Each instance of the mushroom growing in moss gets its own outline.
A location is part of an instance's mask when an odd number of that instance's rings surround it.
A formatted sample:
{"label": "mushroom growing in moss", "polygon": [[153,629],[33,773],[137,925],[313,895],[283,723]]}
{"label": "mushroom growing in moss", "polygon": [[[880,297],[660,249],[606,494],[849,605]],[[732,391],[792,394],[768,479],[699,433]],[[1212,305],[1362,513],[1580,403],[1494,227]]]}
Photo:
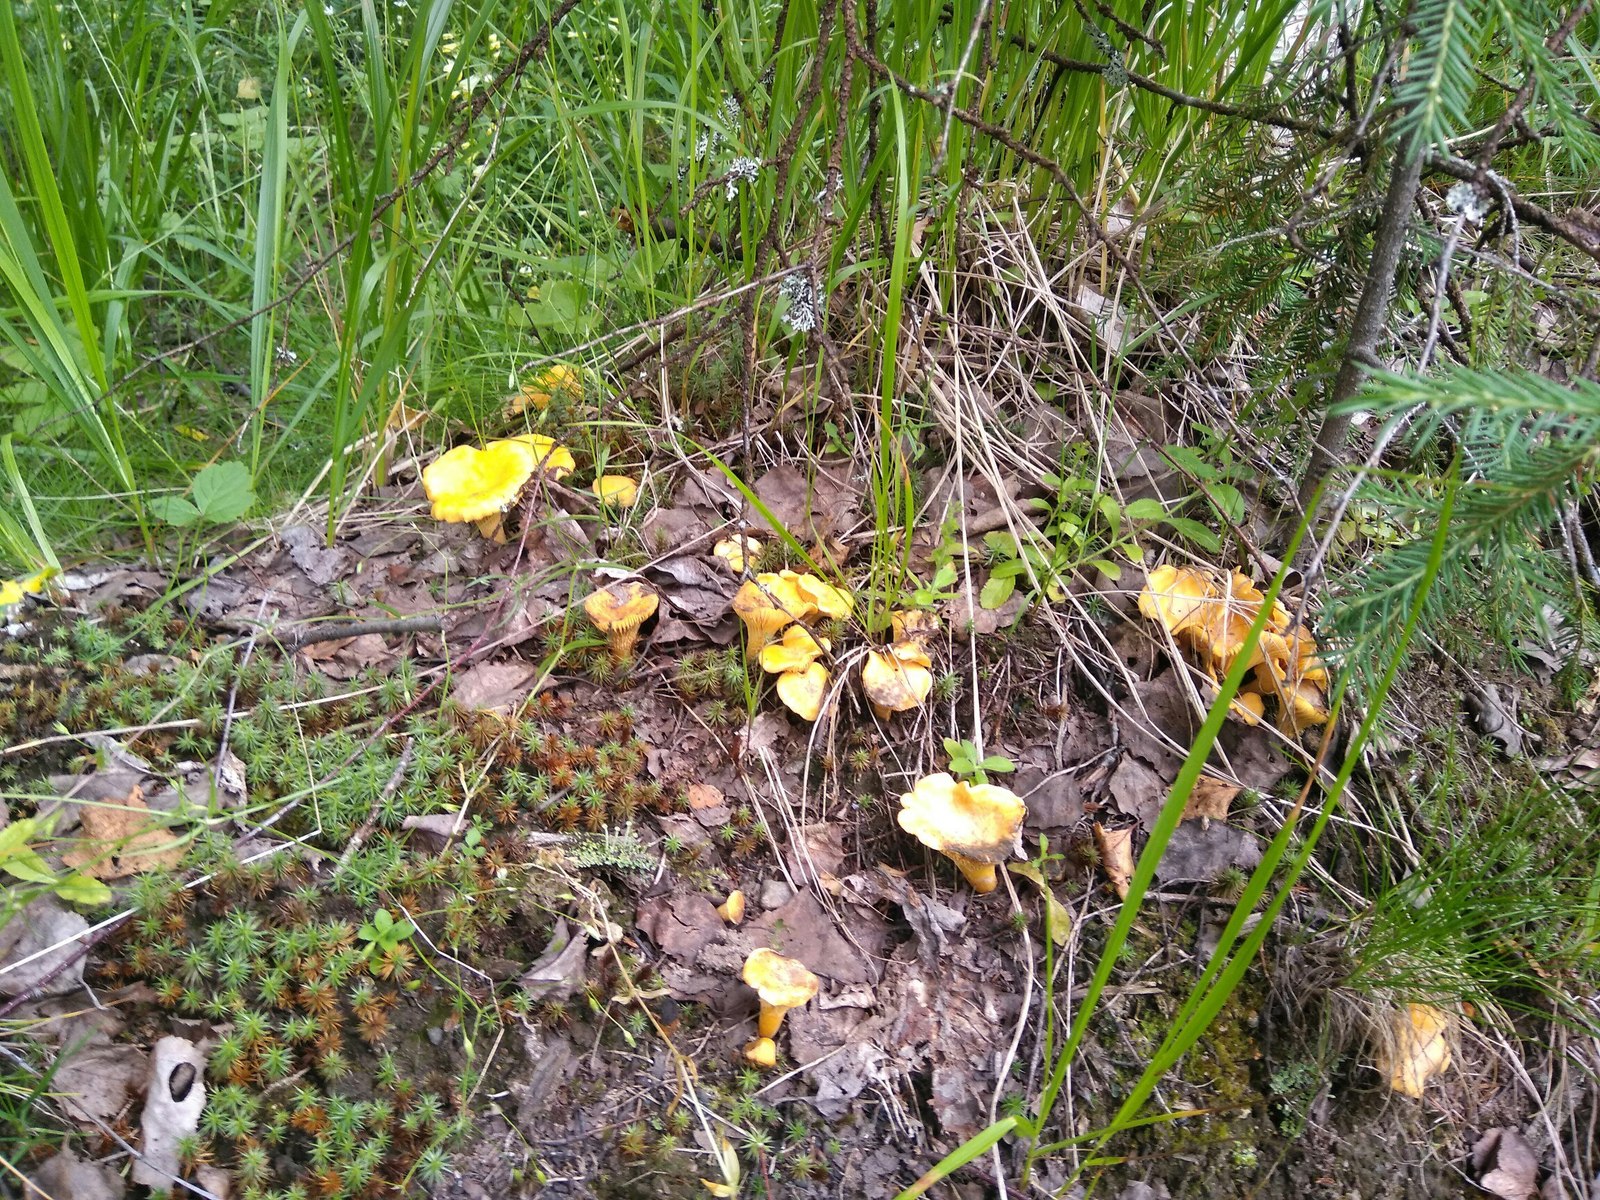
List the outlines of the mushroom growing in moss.
{"label": "mushroom growing in moss", "polygon": [[433,519],[448,522],[475,522],[497,515],[513,504],[536,468],[536,459],[532,448],[517,440],[500,440],[481,448],[469,445],[455,447],[427,466],[422,477],[424,492],[431,503]]}
{"label": "mushroom growing in moss", "polygon": [[989,893],[997,887],[996,866],[1014,853],[1026,808],[1020,796],[999,785],[967,783],[942,772],[922,778],[910,792],[900,796],[899,825],[926,845],[950,858],[976,892]]}
{"label": "mushroom growing in moss", "polygon": [[762,1069],[770,1069],[776,1066],[777,1058],[775,1041],[769,1037],[759,1037],[748,1042],[743,1050],[744,1058],[752,1065]]}
{"label": "mushroom growing in moss", "polygon": [[625,508],[632,507],[638,498],[639,484],[629,476],[610,474],[600,476],[594,480],[591,489],[604,505],[617,508]]}
{"label": "mushroom growing in moss", "polygon": [[830,678],[827,669],[820,663],[813,663],[799,670],[785,672],[778,677],[776,689],[780,699],[790,710],[808,721],[816,721],[820,714]]}
{"label": "mushroom growing in moss", "polygon": [[807,720],[815,721],[819,715],[830,677],[826,667],[816,661],[830,646],[827,640],[818,638],[802,625],[794,624],[786,630],[781,641],[768,643],[761,651],[759,661],[764,671],[778,675],[777,690],[780,699],[789,709]]}
{"label": "mushroom growing in moss", "polygon": [[585,612],[596,628],[606,636],[613,657],[619,661],[629,658],[637,641],[639,626],[658,609],[659,598],[648,586],[636,580],[610,584],[590,595],[584,602]]}
{"label": "mushroom growing in moss", "polygon": [[748,562],[754,559],[760,553],[762,544],[758,539],[745,535],[739,535],[734,537],[720,540],[715,544],[713,551],[714,556],[723,562],[737,575],[743,573]]}
{"label": "mushroom growing in moss", "polygon": [[760,1000],[759,1037],[769,1039],[775,1037],[788,1010],[804,1005],[816,996],[820,988],[820,979],[797,960],[786,957],[766,948],[760,948],[751,953],[745,963],[742,974],[745,983],[756,990]]}

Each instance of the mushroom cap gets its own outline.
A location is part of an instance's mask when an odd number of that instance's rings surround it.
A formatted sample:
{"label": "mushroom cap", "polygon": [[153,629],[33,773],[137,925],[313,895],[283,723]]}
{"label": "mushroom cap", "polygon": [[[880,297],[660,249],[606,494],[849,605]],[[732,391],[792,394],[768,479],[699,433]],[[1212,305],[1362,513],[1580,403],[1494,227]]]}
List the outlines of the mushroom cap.
{"label": "mushroom cap", "polygon": [[512,504],[535,469],[536,459],[530,448],[514,440],[500,440],[481,448],[469,445],[457,446],[428,465],[423,472],[423,489],[431,504],[434,519],[447,522],[473,522],[501,512]]}
{"label": "mushroom cap", "polygon": [[1165,564],[1149,572],[1146,586],[1138,597],[1140,612],[1148,619],[1160,621],[1175,637],[1198,620],[1202,620],[1213,596],[1213,583],[1208,573],[1192,568]]}
{"label": "mushroom cap", "polygon": [[521,387],[517,395],[512,397],[508,410],[513,415],[521,414],[528,406],[541,411],[546,409],[554,395],[561,394],[580,397],[583,389],[583,380],[577,369],[562,363],[557,363],[540,372],[533,380]]}
{"label": "mushroom cap", "polygon": [[781,641],[768,643],[760,652],[760,664],[766,672],[774,674],[805,670],[832,646],[826,639],[819,639],[803,626],[795,623],[786,629]]}
{"label": "mushroom cap", "polygon": [[608,634],[614,631],[636,629],[658,609],[659,599],[655,592],[642,582],[635,580],[611,583],[591,594],[584,602],[585,613],[598,630]]}
{"label": "mushroom cap", "polygon": [[736,926],[742,923],[746,915],[747,903],[745,894],[742,890],[734,889],[728,896],[723,905],[717,906],[716,910],[721,917],[729,923]]}
{"label": "mushroom cap", "polygon": [[549,475],[553,479],[558,480],[575,470],[575,459],[568,449],[558,444],[549,436],[534,433],[521,435],[505,440],[523,445],[532,452],[535,468]]}
{"label": "mushroom cap", "polygon": [[639,488],[638,482],[625,475],[608,474],[597,477],[591,486],[593,493],[605,504],[621,508],[631,507],[637,500]]}
{"label": "mushroom cap", "polygon": [[842,620],[848,618],[853,610],[853,601],[849,594],[827,583],[813,574],[798,574],[786,571],[779,574],[792,576],[794,584],[800,595],[813,605],[816,611],[831,619]]}
{"label": "mushroom cap", "polygon": [[1432,1005],[1412,1002],[1393,1013],[1388,1037],[1378,1046],[1378,1067],[1387,1077],[1391,1089],[1415,1098],[1423,1097],[1427,1081],[1450,1068],[1452,1058],[1449,1044],[1450,1016]]}
{"label": "mushroom cap", "polygon": [[920,642],[908,639],[893,644],[883,651],[869,650],[862,667],[862,688],[880,716],[914,709],[923,703],[932,688],[931,660]]}
{"label": "mushroom cap", "polygon": [[955,780],[950,774],[941,772],[922,778],[910,792],[900,796],[899,826],[931,848],[981,862],[1000,863],[1012,854],[1026,810],[1023,800],[1010,790],[994,784],[975,784]]}
{"label": "mushroom cap", "polygon": [[778,676],[776,689],[780,699],[791,711],[809,721],[815,721],[820,714],[830,678],[828,671],[821,663],[814,662],[800,669],[786,671]]}
{"label": "mushroom cap", "polygon": [[757,538],[746,536],[740,536],[717,541],[713,550],[714,556],[727,564],[735,574],[742,574],[745,568],[747,558],[753,558],[761,551],[761,543]]}
{"label": "mushroom cap", "polygon": [[1279,694],[1280,711],[1278,721],[1279,728],[1288,736],[1295,737],[1307,728],[1324,724],[1328,721],[1329,715],[1321,689],[1312,684],[1303,682],[1293,687],[1284,689]]}
{"label": "mushroom cap", "polygon": [[1230,706],[1230,712],[1241,719],[1246,725],[1255,726],[1262,720],[1265,710],[1264,697],[1258,692],[1249,692],[1239,691]]}
{"label": "mushroom cap", "polygon": [[919,610],[897,610],[891,613],[891,628],[894,642],[910,640],[926,645],[938,631],[940,626],[939,618],[933,611]]}
{"label": "mushroom cap", "polygon": [[820,988],[820,979],[797,960],[786,957],[766,948],[760,948],[751,953],[744,964],[742,976],[744,982],[756,990],[762,1002],[773,1007],[787,1009],[803,1005],[815,997]]}

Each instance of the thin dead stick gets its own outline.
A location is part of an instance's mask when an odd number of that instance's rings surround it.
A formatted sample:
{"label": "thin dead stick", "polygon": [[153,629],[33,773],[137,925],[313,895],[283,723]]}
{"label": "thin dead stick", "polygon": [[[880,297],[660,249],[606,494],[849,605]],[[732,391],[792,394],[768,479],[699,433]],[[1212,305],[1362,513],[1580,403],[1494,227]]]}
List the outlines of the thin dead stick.
{"label": "thin dead stick", "polygon": [[305,626],[277,640],[285,652],[292,653],[311,645],[351,637],[373,634],[384,636],[417,633],[437,633],[442,631],[442,619],[435,615],[418,615],[402,618],[375,620],[353,620],[322,625]]}

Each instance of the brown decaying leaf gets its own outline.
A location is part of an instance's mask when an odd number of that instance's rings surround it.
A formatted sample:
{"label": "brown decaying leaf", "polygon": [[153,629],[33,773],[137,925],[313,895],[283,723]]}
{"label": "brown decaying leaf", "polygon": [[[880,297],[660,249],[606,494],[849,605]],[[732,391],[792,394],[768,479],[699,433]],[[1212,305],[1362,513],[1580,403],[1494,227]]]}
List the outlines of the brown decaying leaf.
{"label": "brown decaying leaf", "polygon": [[1126,898],[1134,871],[1134,859],[1132,849],[1133,828],[1109,829],[1097,822],[1094,826],[1094,836],[1101,855],[1101,865],[1119,898]]}
{"label": "brown decaying leaf", "polygon": [[1209,818],[1215,820],[1223,820],[1227,818],[1231,802],[1241,788],[1212,775],[1203,775],[1197,779],[1186,806],[1183,819]]}
{"label": "brown decaying leaf", "polygon": [[1494,1128],[1486,1131],[1473,1147],[1471,1156],[1473,1168],[1479,1173],[1478,1186],[1486,1192],[1503,1200],[1530,1200],[1538,1194],[1537,1179],[1540,1159],[1520,1132],[1513,1128]]}
{"label": "brown decaying leaf", "polygon": [[186,847],[150,810],[144,800],[142,787],[136,784],[120,804],[82,806],[80,816],[84,838],[81,844],[62,855],[65,866],[98,879],[115,879],[149,871],[173,868],[182,860]]}

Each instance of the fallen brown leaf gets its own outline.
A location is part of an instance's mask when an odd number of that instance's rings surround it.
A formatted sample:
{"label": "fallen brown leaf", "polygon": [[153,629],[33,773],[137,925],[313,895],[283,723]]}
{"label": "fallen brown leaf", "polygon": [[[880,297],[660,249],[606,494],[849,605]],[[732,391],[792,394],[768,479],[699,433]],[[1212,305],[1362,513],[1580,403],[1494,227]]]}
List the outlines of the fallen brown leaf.
{"label": "fallen brown leaf", "polygon": [[1094,826],[1094,836],[1101,855],[1101,866],[1119,898],[1126,898],[1134,871],[1134,860],[1132,850],[1133,827],[1111,830],[1097,822]]}
{"label": "fallen brown leaf", "polygon": [[115,879],[149,871],[173,868],[182,860],[186,847],[151,811],[144,800],[142,787],[136,784],[121,803],[81,807],[80,816],[84,842],[62,855],[65,866],[98,879]]}
{"label": "fallen brown leaf", "polygon": [[1214,820],[1226,820],[1231,803],[1241,789],[1237,786],[1211,775],[1202,775],[1196,782],[1188,800],[1183,819],[1208,818]]}

